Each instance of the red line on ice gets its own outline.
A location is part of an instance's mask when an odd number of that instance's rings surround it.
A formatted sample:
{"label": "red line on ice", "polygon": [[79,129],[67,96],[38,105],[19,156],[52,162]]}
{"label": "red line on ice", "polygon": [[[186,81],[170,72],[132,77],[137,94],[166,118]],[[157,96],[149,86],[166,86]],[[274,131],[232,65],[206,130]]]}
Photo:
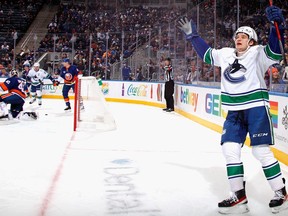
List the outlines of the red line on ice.
{"label": "red line on ice", "polygon": [[41,208],[40,211],[40,216],[45,216],[50,203],[53,197],[53,194],[55,190],[57,183],[61,175],[65,160],[66,160],[68,153],[70,147],[75,136],[75,133],[73,133],[73,134],[65,149],[65,151],[59,164],[57,168],[53,178],[50,184],[50,186],[42,202]]}

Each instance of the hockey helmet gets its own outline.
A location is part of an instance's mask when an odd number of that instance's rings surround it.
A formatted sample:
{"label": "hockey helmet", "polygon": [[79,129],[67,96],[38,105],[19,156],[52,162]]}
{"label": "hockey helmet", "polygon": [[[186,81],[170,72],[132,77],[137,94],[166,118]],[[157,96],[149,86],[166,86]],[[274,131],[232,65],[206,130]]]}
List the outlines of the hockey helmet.
{"label": "hockey helmet", "polygon": [[238,28],[234,34],[233,38],[235,42],[236,36],[239,33],[246,33],[244,34],[248,35],[250,41],[252,39],[256,42],[258,41],[258,37],[254,29],[248,26],[242,26]]}
{"label": "hockey helmet", "polygon": [[68,58],[64,58],[62,61],[62,62],[69,63],[70,63],[70,59]]}
{"label": "hockey helmet", "polygon": [[40,64],[37,62],[35,62],[33,66],[36,67],[40,67]]}
{"label": "hockey helmet", "polygon": [[23,64],[23,67],[27,66],[28,67],[32,66],[31,65],[29,61],[27,60],[25,60]]}
{"label": "hockey helmet", "polygon": [[10,75],[11,77],[16,76],[18,76],[18,70],[17,72],[14,68],[12,71],[11,69]]}

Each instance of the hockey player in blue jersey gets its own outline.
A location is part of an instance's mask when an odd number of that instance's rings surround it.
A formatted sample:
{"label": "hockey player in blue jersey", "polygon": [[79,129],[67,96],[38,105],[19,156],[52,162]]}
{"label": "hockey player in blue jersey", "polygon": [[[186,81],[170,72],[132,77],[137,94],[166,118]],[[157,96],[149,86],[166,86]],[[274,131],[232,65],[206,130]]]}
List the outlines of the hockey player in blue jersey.
{"label": "hockey player in blue jersey", "polygon": [[226,160],[226,165],[227,175],[232,195],[228,198],[218,203],[219,212],[224,214],[243,213],[250,211],[247,205],[248,201],[246,196],[243,164],[241,160],[241,150],[248,134],[250,138],[253,156],[260,162],[265,176],[271,188],[274,192],[274,196],[270,201],[269,206],[272,212],[276,213],[285,209],[288,207],[288,200],[285,183],[278,160],[274,157],[273,153],[270,149],[270,145],[274,145],[274,137],[269,108],[269,96],[266,84],[264,78],[265,73],[270,65],[277,63],[282,59],[281,50],[279,45],[275,27],[272,23],[277,22],[280,28],[281,36],[283,42],[283,28],[284,18],[280,9],[275,6],[266,7],[266,15],[271,25],[268,45],[263,46],[258,44],[258,38],[255,30],[248,26],[242,26],[237,29],[233,37],[235,48],[225,48],[219,49],[211,48],[198,34],[194,22],[185,18],[180,19],[178,28],[184,32],[187,40],[190,41],[195,50],[205,63],[212,64],[221,68],[221,98],[222,108],[227,107],[228,113],[222,129],[221,144],[223,154]]}
{"label": "hockey player in blue jersey", "polygon": [[[11,70],[10,75],[11,77],[6,79],[5,81],[0,83],[0,91],[8,92],[0,96],[0,118],[10,118],[10,114],[11,112],[12,118],[16,118],[23,109],[23,106],[25,102],[26,94],[24,88],[25,84],[24,80],[18,77],[18,72],[15,70]],[[7,103],[11,105],[10,110],[10,113],[9,111],[7,107]]]}
{"label": "hockey player in blue jersey", "polygon": [[27,97],[31,96],[30,95],[30,93],[31,79],[27,76],[28,74],[30,69],[30,65],[29,61],[25,61],[23,64],[22,78],[24,79],[26,83],[25,85],[25,89]]}
{"label": "hockey player in blue jersey", "polygon": [[62,94],[66,105],[65,111],[71,111],[71,107],[69,98],[68,94],[71,88],[72,89],[74,93],[75,82],[79,73],[79,72],[78,68],[74,65],[73,66],[68,58],[64,58],[62,62],[63,67],[61,69],[59,77],[53,81],[54,86],[58,86],[63,79],[64,81],[64,85],[62,90]]}

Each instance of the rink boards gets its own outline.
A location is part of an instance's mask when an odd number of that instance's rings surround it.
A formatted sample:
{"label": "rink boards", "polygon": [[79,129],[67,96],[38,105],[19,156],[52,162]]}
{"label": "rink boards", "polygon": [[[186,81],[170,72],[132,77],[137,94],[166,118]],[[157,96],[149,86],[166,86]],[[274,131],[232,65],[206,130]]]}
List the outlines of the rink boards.
{"label": "rink boards", "polygon": [[[225,119],[226,113],[221,107],[220,94],[220,89],[215,87],[202,87],[195,85],[191,85],[175,84],[175,92],[174,96],[175,100],[175,111],[188,118],[217,132],[222,133],[222,125]],[[160,108],[165,107],[164,90],[164,83],[149,82],[109,81],[103,81],[102,90],[107,101],[140,104],[155,106]],[[270,108],[275,137],[275,144],[272,149],[276,157],[284,164],[288,165],[288,95],[274,93],[270,93]],[[55,86],[51,85],[50,80],[45,80],[46,85],[43,88],[43,98],[49,98],[62,99],[62,91],[63,85]],[[71,99],[74,99],[72,90],[69,94]],[[249,145],[249,138],[247,137],[246,145]],[[214,141],[220,143],[220,135],[218,140]]]}

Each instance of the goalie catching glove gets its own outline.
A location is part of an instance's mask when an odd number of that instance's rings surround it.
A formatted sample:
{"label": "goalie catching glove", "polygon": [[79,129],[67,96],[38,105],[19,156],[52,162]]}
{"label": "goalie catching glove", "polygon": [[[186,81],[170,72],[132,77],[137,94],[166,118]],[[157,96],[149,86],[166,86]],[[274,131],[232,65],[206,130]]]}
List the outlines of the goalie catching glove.
{"label": "goalie catching glove", "polygon": [[187,40],[197,37],[199,37],[197,30],[196,25],[193,21],[194,20],[190,20],[190,22],[187,17],[183,17],[185,18],[181,18],[178,22],[179,26],[177,26],[180,30],[184,32],[185,35]]}

